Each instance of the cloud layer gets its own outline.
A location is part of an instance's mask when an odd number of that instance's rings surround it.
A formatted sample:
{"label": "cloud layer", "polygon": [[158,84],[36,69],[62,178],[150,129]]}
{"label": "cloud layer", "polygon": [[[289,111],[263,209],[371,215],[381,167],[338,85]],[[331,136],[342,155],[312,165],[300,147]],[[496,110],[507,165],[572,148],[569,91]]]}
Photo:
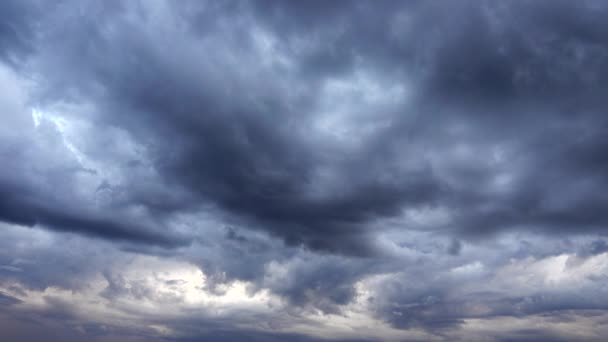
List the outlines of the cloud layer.
{"label": "cloud layer", "polygon": [[11,0],[0,3],[0,94],[0,238],[0,330],[15,341],[41,339],[110,341],[193,340],[236,341],[240,340],[441,341],[603,341],[608,301],[605,286],[608,245],[604,236],[608,219],[605,91],[608,85],[607,6],[599,1],[476,2],[442,3],[387,1],[322,2],[244,1],[209,2],[183,1],[40,2]]}

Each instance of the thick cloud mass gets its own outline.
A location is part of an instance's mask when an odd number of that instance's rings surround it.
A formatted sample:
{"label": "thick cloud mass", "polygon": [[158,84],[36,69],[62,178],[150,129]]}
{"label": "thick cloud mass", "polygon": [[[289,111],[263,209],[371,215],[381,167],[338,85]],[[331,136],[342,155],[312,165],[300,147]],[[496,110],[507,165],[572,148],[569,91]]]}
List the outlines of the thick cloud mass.
{"label": "thick cloud mass", "polygon": [[16,341],[45,339],[108,341],[197,340],[484,341],[602,341],[606,335],[608,251],[608,118],[605,114],[608,81],[608,5],[600,1],[475,2],[367,1],[63,1],[54,3],[6,0],[0,3],[0,180],[0,335]]}

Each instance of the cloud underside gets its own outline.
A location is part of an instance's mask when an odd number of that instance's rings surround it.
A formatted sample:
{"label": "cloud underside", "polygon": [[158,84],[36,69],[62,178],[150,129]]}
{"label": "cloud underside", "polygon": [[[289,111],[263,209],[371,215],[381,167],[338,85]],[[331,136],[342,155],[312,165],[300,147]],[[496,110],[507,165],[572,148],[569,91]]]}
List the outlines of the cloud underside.
{"label": "cloud underside", "polygon": [[[601,340],[607,298],[603,286],[606,252],[608,140],[604,93],[608,85],[607,6],[599,1],[539,1],[534,3],[318,2],[119,2],[105,3],[6,1],[0,4],[0,104],[0,222],[2,226],[0,260],[0,323],[17,336],[25,335],[33,318],[41,332],[54,331],[65,340],[93,336],[101,341],[154,338],[235,341],[249,335],[264,341],[290,339],[486,341]],[[586,327],[588,335],[575,335],[563,327]],[[82,308],[91,308],[91,315],[79,320]],[[370,324],[382,327],[376,331],[364,328]]]}

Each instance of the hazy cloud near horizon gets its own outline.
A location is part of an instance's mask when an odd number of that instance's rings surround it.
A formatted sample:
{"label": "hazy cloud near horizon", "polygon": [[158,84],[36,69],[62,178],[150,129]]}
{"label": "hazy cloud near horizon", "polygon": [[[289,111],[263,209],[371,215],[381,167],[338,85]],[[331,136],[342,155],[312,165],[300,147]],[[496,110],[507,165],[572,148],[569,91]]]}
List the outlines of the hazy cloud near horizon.
{"label": "hazy cloud near horizon", "polygon": [[608,240],[608,119],[605,93],[608,86],[608,5],[600,1],[460,2],[386,1],[57,1],[0,1],[0,181],[0,336],[15,341],[243,341],[554,341],[602,341],[608,332]]}

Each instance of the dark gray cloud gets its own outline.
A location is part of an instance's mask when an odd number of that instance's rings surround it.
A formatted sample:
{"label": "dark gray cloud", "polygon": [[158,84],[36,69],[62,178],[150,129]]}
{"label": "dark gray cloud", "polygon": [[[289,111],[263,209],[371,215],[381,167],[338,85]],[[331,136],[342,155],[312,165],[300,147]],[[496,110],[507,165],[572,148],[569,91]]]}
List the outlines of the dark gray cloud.
{"label": "dark gray cloud", "polygon": [[[369,255],[367,226],[379,218],[397,216],[403,209],[427,206],[445,207],[452,212],[451,228],[478,233],[525,227],[601,232],[604,220],[601,195],[590,192],[605,185],[601,163],[603,117],[597,107],[605,81],[601,67],[605,50],[597,43],[604,25],[584,19],[601,11],[588,4],[537,5],[533,6],[477,4],[448,5],[387,3],[377,7],[369,3],[324,5],[263,3],[219,6],[192,5],[186,9],[160,8],[164,16],[157,18],[128,6],[87,5],[81,16],[58,8],[39,24],[43,36],[31,43],[41,50],[32,71],[41,75],[40,91],[46,101],[95,102],[99,124],[124,129],[147,148],[163,183],[188,197],[159,201],[142,194],[130,194],[130,200],[160,215],[192,209],[198,203],[208,203],[257,227],[282,237],[290,244],[303,244],[314,249]],[[360,70],[383,74],[381,81],[414,86],[411,101],[373,109],[391,124],[375,130],[356,148],[347,150],[315,136],[314,121],[326,89],[322,86],[333,78],[346,77]],[[4,204],[7,220],[28,224],[40,221],[58,221],[56,227],[89,227],[92,232],[100,231],[93,222],[67,214],[32,212],[12,198],[10,203],[24,208],[20,213]],[[108,236],[147,240],[156,239],[118,227],[108,230]],[[464,157],[450,156],[443,147],[461,145]],[[158,44],[158,34],[181,34],[180,38]],[[288,66],[262,60],[276,55],[288,60]],[[263,39],[274,39],[271,51],[264,51]],[[581,137],[558,142],[556,136]],[[500,181],[507,183],[506,190],[495,189]],[[439,23],[431,30],[426,29],[429,21]],[[119,223],[100,221],[111,228]],[[221,17],[235,24],[221,24]],[[556,29],[556,24],[573,27]]]}
{"label": "dark gray cloud", "polygon": [[162,233],[157,233],[127,222],[118,222],[110,218],[100,217],[94,214],[86,213],[82,214],[68,212],[64,209],[60,211],[35,203],[39,199],[24,198],[23,191],[18,190],[13,193],[8,189],[3,189],[0,205],[0,214],[6,222],[29,226],[40,225],[62,231],[74,231],[110,239],[133,241],[154,245],[160,245],[169,247],[187,243],[182,238],[181,242],[179,237],[163,235]]}
{"label": "dark gray cloud", "polygon": [[33,52],[34,47],[30,44],[35,35],[35,26],[39,16],[42,12],[42,6],[36,2],[29,2],[7,1],[1,5],[2,18],[0,26],[0,37],[2,41],[0,48],[0,58],[5,62],[15,66],[25,54]]}
{"label": "dark gray cloud", "polygon": [[[605,91],[608,87],[607,6],[599,1],[478,2],[442,3],[389,1],[225,2],[60,2],[52,5],[33,1],[6,1],[0,4],[0,86],[8,90],[0,98],[3,125],[0,129],[0,221],[6,228],[0,254],[0,304],[6,310],[41,302],[68,315],[72,328],[93,336],[102,331],[97,322],[83,322],[77,317],[78,306],[66,299],[52,302],[47,292],[69,290],[90,295],[135,322],[168,337],[237,340],[252,330],[262,341],[302,335],[302,326],[312,326],[317,312],[332,318],[365,312],[396,331],[412,333],[406,340],[463,339],[473,320],[534,319],[568,311],[567,323],[588,324],[584,311],[606,311],[606,295],[601,285],[608,219]],[[246,283],[247,298],[266,295],[271,307],[291,318],[269,329],[254,326],[247,314],[233,316],[227,324],[205,311],[195,323],[138,312],[174,296],[181,306],[194,298],[183,287],[195,280],[162,279],[163,270],[142,280],[122,268],[139,259],[159,259],[200,268],[206,281],[196,289],[215,299]],[[493,334],[496,341],[570,338],[546,321],[546,330],[517,325],[507,334]],[[182,323],[187,332],[206,318],[211,326],[182,335],[173,333]],[[13,230],[20,225],[36,241],[54,241],[35,245]],[[86,279],[101,286],[92,293]],[[140,309],[131,307],[132,300],[144,303]],[[95,253],[108,254],[108,265]],[[413,336],[414,329],[431,335]],[[48,299],[34,301],[35,292]],[[180,293],[165,294],[164,286]],[[193,308],[184,306],[173,317]],[[326,336],[311,328],[309,335]],[[517,270],[530,276],[520,280]],[[265,313],[264,320],[279,320]]]}

